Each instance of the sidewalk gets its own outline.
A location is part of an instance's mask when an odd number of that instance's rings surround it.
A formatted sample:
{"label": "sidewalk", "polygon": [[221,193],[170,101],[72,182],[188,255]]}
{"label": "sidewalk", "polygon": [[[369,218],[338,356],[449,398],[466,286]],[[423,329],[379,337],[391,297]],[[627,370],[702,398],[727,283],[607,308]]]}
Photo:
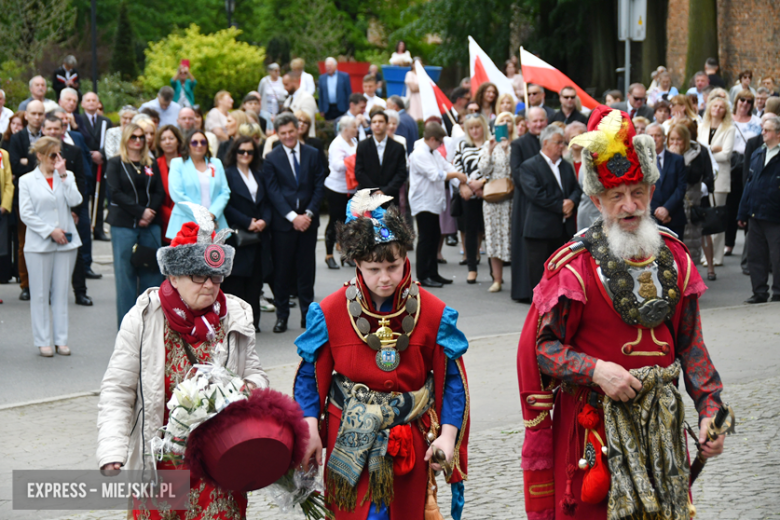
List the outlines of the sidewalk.
{"label": "sidewalk", "polygon": [[[744,519],[780,517],[777,478],[780,465],[780,447],[777,442],[780,411],[780,377],[778,373],[780,334],[777,318],[780,307],[776,303],[757,306],[715,309],[702,312],[705,337],[726,385],[725,399],[733,406],[738,418],[737,434],[727,440],[726,454],[708,464],[693,491],[699,518]],[[473,340],[466,358],[471,390],[473,423],[470,445],[470,479],[466,484],[465,519],[524,518],[520,456],[523,431],[518,410],[514,357],[519,333]],[[123,512],[11,511],[11,469],[87,469],[95,467],[97,395],[90,396],[0,410],[0,432],[4,441],[0,449],[0,519],[119,520],[127,517]],[[250,496],[248,519],[290,519],[269,502],[261,491]],[[296,364],[268,368],[273,387],[290,394]],[[441,489],[439,502],[446,517],[449,511],[449,494],[446,486]],[[688,422],[695,422],[691,400],[685,394]]]}

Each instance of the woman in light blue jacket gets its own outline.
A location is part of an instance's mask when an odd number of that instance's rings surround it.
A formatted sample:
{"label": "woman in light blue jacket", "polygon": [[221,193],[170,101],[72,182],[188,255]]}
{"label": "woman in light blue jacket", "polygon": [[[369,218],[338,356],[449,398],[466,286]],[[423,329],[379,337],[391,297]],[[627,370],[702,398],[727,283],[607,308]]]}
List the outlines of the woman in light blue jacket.
{"label": "woman in light blue jacket", "polygon": [[192,130],[185,139],[181,157],[173,159],[170,164],[168,183],[169,194],[175,205],[170,218],[166,234],[166,238],[173,239],[185,223],[197,221],[192,211],[184,202],[190,202],[208,208],[217,224],[217,231],[229,227],[223,214],[230,197],[230,190],[221,161],[211,157],[207,138],[201,130]]}
{"label": "woman in light blue jacket", "polygon": [[[78,248],[81,243],[70,209],[82,203],[82,197],[77,187],[74,175],[65,169],[65,161],[60,154],[61,146],[60,142],[51,137],[42,137],[30,148],[36,155],[38,167],[19,179],[19,214],[26,227],[24,252],[29,274],[31,319],[34,343],[43,357],[53,357],[52,343],[59,355],[71,355],[68,346],[68,291]],[[50,304],[52,319],[48,316]]]}

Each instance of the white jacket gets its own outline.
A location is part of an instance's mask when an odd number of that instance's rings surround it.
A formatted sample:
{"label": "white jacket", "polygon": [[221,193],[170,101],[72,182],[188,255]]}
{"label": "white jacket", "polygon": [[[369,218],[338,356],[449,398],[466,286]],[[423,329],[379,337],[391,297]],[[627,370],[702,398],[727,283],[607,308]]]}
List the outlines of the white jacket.
{"label": "white jacket", "polygon": [[[81,204],[83,199],[76,185],[74,174],[68,170],[64,181],[55,173],[51,187],[38,167],[19,179],[19,212],[21,219],[27,226],[24,251],[32,253],[46,253],[72,250],[82,245],[70,208]],[[57,228],[71,234],[71,241],[63,245],[58,244],[51,239],[50,235]]]}
{"label": "white jacket", "polygon": [[[124,318],[117,336],[115,347],[102,382],[98,410],[98,435],[97,458],[99,468],[108,463],[119,462],[127,469],[151,471],[154,464],[150,452],[150,442],[153,437],[161,435],[165,405],[165,378],[164,315],[158,294],[159,288],[154,287],[144,292]],[[268,380],[255,349],[255,335],[251,308],[247,303],[231,295],[226,295],[228,311],[225,317],[227,352],[217,347],[212,357],[212,362],[226,367],[243,379],[252,382],[262,389],[269,386]]]}

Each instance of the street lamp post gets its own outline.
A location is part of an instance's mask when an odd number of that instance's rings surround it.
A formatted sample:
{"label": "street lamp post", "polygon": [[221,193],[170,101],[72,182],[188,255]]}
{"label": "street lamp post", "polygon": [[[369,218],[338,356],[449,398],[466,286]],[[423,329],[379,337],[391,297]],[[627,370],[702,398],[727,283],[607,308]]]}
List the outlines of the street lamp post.
{"label": "street lamp post", "polygon": [[232,27],[232,16],[234,12],[235,6],[235,0],[225,0],[225,6],[227,18],[228,28]]}

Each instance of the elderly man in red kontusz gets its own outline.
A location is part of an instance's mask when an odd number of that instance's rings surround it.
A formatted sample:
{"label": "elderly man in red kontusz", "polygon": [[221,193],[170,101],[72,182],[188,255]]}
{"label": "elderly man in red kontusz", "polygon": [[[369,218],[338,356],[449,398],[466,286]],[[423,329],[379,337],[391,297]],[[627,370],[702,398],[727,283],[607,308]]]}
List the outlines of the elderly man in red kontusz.
{"label": "elderly man in red kontusz", "polygon": [[677,385],[681,373],[699,414],[700,463],[723,451],[723,437],[708,427],[721,407],[722,382],[712,363],[702,337],[698,299],[706,289],[682,242],[670,231],[655,224],[649,212],[655,182],[659,179],[654,143],[648,136],[637,135],[627,114],[602,105],[592,113],[587,132],[571,140],[582,147],[583,188],[603,217],[576,236],[548,259],[542,280],[537,287],[518,350],[518,370],[522,408],[526,428],[522,456],[526,505],[529,520],[653,518],[687,519],[695,512],[688,490],[692,472],[686,449],[684,407]]}

